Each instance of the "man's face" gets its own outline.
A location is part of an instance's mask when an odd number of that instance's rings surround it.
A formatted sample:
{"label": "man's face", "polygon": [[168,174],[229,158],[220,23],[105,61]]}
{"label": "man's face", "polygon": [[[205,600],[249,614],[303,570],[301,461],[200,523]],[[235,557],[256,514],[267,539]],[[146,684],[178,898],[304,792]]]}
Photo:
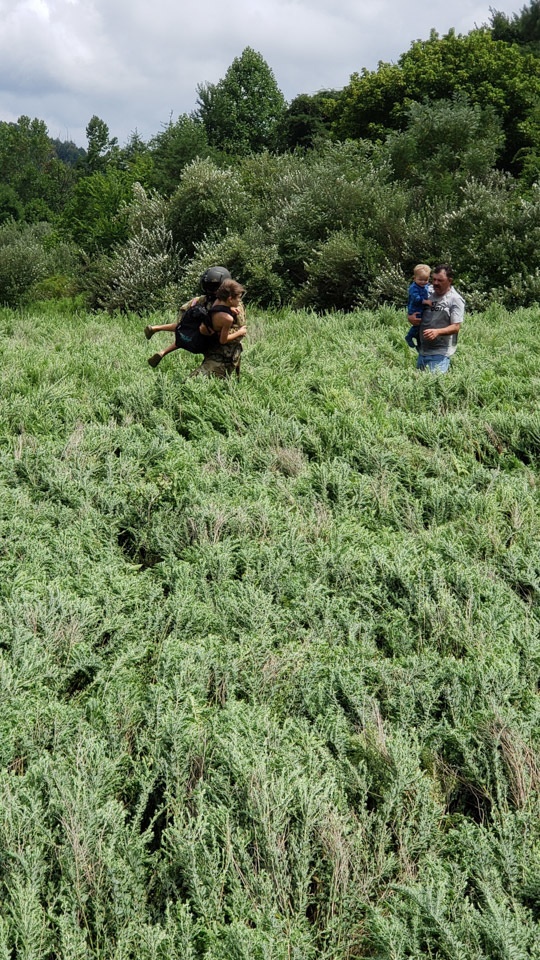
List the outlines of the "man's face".
{"label": "man's face", "polygon": [[447,275],[445,270],[433,274],[432,283],[436,296],[444,296],[451,286],[451,282]]}

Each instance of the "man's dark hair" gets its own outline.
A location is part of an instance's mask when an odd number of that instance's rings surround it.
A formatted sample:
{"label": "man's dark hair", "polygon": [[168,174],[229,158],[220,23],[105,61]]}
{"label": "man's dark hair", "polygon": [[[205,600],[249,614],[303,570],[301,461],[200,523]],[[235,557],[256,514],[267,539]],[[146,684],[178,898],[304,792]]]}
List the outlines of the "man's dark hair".
{"label": "man's dark hair", "polygon": [[453,270],[452,266],[448,263],[443,263],[436,265],[433,269],[433,274],[436,274],[440,272],[445,271],[446,274],[449,280],[453,281]]}

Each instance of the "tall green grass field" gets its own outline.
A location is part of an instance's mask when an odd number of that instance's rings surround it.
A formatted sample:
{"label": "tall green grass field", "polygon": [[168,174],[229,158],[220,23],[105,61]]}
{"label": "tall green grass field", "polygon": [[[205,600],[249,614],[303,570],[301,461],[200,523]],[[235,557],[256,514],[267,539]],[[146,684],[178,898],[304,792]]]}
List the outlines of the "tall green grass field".
{"label": "tall green grass field", "polygon": [[406,316],[392,309],[325,315],[251,310],[240,379],[225,382],[189,376],[198,359],[178,350],[151,370],[146,358],[168,342],[169,333],[145,341],[141,317],[84,313],[59,302],[19,311],[0,310],[0,960],[540,960],[540,642],[540,347],[540,308],[467,315],[449,375],[420,374],[405,340]]}

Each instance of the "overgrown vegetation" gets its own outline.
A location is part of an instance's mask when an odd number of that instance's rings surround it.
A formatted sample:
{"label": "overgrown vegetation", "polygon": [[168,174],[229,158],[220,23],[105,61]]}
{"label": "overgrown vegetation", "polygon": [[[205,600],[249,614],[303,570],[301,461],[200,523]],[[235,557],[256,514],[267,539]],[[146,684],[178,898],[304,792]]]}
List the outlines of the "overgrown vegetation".
{"label": "overgrown vegetation", "polygon": [[443,378],[417,374],[403,339],[407,321],[391,308],[320,317],[310,312],[249,312],[251,318],[242,379],[229,383],[188,379],[196,358],[175,354],[155,372],[148,369],[141,323],[133,316],[78,313],[66,302],[0,313],[0,504],[3,548],[0,554],[0,956],[71,960],[370,958],[381,960],[539,958],[539,560],[540,554],[537,308],[509,313],[499,307],[468,317],[452,372]]}

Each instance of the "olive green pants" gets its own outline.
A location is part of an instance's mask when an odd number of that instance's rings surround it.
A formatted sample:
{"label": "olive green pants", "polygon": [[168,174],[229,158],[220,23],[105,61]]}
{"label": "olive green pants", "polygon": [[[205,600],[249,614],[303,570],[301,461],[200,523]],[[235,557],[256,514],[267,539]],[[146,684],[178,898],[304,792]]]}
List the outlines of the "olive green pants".
{"label": "olive green pants", "polygon": [[241,345],[237,343],[231,343],[222,346],[205,355],[204,359],[201,365],[192,372],[191,376],[200,376],[215,377],[223,379],[236,375],[238,377],[240,373],[240,365],[242,349]]}

